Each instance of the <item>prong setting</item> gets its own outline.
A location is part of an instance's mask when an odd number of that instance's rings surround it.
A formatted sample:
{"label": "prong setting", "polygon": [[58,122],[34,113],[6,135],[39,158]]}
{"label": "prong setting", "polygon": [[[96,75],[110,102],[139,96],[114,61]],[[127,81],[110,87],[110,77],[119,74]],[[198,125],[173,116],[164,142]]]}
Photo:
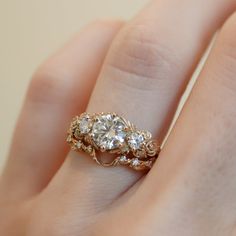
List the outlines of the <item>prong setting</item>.
{"label": "prong setting", "polygon": [[160,151],[160,147],[156,141],[152,139],[151,132],[139,130],[132,123],[113,112],[109,113],[104,112],[100,113],[90,114],[86,112],[76,117],[72,121],[71,126],[68,132],[67,142],[71,145],[72,149],[76,151],[83,151],[89,154],[98,163],[100,162],[96,156],[100,150],[101,153],[107,152],[111,154],[116,154],[121,156],[115,158],[111,164],[103,163],[99,163],[104,166],[121,165],[131,166],[130,167],[136,170],[141,170],[150,169],[157,158]]}

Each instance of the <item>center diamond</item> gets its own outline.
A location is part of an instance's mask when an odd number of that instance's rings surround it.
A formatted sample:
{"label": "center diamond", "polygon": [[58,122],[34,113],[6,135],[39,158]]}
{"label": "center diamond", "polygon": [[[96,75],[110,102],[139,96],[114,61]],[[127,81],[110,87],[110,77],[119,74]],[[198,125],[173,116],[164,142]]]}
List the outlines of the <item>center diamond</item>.
{"label": "center diamond", "polygon": [[124,121],[119,117],[111,114],[104,114],[106,115],[97,116],[97,119],[94,123],[92,131],[93,137],[94,142],[100,147],[103,147],[108,150],[112,150],[117,148],[122,144],[125,142],[126,133],[125,131],[126,125]]}

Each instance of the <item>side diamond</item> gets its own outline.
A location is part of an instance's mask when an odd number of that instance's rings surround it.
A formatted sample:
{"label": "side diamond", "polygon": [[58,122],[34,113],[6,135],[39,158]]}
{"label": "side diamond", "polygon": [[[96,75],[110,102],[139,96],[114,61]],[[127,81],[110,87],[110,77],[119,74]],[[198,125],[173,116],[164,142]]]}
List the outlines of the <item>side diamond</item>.
{"label": "side diamond", "polygon": [[84,117],[80,120],[79,127],[79,129],[81,134],[86,134],[90,131],[91,127],[91,121],[89,117],[86,116]]}
{"label": "side diamond", "polygon": [[141,146],[142,142],[143,144],[144,139],[143,135],[137,132],[135,132],[131,134],[128,138],[128,143],[130,147],[134,150],[138,150]]}

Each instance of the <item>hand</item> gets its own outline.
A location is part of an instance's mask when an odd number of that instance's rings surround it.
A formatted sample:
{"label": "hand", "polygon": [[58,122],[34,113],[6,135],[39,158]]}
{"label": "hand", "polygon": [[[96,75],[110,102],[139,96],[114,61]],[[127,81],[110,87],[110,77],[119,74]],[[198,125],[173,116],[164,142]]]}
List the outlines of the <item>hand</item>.
{"label": "hand", "polygon": [[[208,235],[236,235],[236,229],[236,104],[236,14],[226,20],[235,9],[236,2],[232,0],[157,0],[152,2],[128,23],[116,22],[98,22],[88,26],[66,46],[42,65],[35,74],[30,85],[14,135],[8,161],[0,183],[0,235],[17,236],[21,235],[34,236],[48,235],[52,236],[103,235],[116,236],[120,235],[135,236]],[[162,142],[182,94],[201,56],[208,44],[213,34],[224,23],[204,68],[192,92],[155,165],[147,175],[124,167],[107,168],[99,167],[86,154],[70,152],[65,140],[66,132],[72,117],[86,110],[90,112],[113,111],[123,115],[139,127],[149,130]]]}

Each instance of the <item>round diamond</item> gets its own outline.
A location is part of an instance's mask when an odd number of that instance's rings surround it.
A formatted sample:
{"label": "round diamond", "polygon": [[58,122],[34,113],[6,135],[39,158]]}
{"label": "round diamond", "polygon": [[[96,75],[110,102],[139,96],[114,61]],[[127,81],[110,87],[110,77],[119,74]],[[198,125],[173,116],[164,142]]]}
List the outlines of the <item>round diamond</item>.
{"label": "round diamond", "polygon": [[119,146],[124,144],[125,140],[126,134],[125,130],[126,126],[124,122],[119,116],[115,116],[111,114],[104,114],[106,115],[97,116],[93,126],[92,133],[94,142],[100,147],[102,147],[108,150],[112,150],[118,148]]}
{"label": "round diamond", "polygon": [[80,120],[79,127],[80,133],[85,134],[86,134],[90,131],[91,127],[90,129],[91,125],[91,121],[90,118],[85,116],[86,117],[84,117]]}
{"label": "round diamond", "polygon": [[132,166],[136,167],[140,165],[140,161],[139,160],[135,158],[135,159],[132,160],[131,163]]}
{"label": "round diamond", "polygon": [[135,132],[131,134],[128,139],[128,143],[131,148],[135,150],[139,149],[140,148],[142,143],[143,143],[144,139],[143,135],[139,133]]}
{"label": "round diamond", "polygon": [[122,156],[119,158],[119,162],[123,164],[127,163],[128,161],[127,157],[126,156]]}

